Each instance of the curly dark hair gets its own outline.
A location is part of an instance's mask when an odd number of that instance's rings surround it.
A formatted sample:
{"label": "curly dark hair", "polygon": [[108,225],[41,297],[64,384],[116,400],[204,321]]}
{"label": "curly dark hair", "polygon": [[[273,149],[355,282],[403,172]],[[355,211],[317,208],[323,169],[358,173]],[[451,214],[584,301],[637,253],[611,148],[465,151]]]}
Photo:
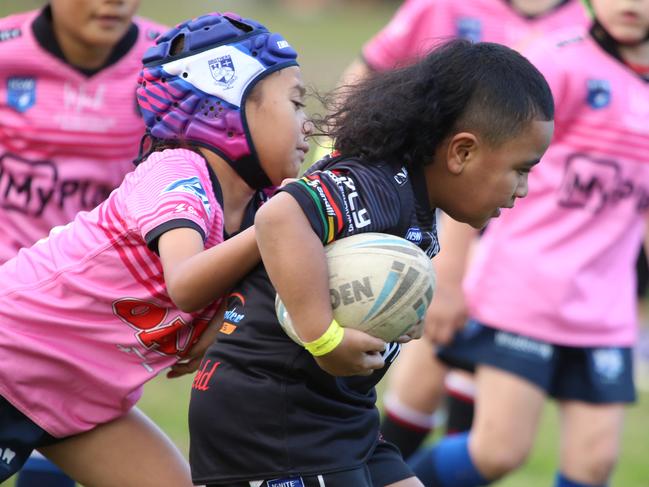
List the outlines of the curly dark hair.
{"label": "curly dark hair", "polygon": [[382,160],[417,165],[431,164],[437,145],[450,135],[459,131],[474,131],[495,146],[520,134],[532,120],[552,121],[554,117],[554,105],[550,88],[541,73],[524,57],[512,49],[493,43],[474,43],[464,40],[452,40],[434,49],[416,64],[384,72],[375,72],[357,84],[340,87],[323,99],[329,115],[314,117],[313,121],[320,135],[330,136],[334,141],[334,148],[345,155],[356,156],[369,160]]}

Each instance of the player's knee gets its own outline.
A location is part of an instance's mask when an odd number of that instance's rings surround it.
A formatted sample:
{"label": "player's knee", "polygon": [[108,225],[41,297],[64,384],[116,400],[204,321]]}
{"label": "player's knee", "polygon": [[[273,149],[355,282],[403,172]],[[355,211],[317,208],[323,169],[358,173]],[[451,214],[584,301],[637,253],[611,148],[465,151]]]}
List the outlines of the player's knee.
{"label": "player's knee", "polygon": [[601,485],[606,484],[612,473],[616,465],[618,458],[618,448],[615,442],[602,441],[601,444],[593,445],[589,448],[588,454],[584,456],[585,463],[584,465],[585,471],[585,477],[589,478],[590,482],[596,485]]}
{"label": "player's knee", "polygon": [[523,465],[527,459],[531,448],[524,445],[491,442],[490,444],[484,442],[482,447],[478,446],[472,453],[473,459],[480,472],[488,479],[497,479],[517,469]]}

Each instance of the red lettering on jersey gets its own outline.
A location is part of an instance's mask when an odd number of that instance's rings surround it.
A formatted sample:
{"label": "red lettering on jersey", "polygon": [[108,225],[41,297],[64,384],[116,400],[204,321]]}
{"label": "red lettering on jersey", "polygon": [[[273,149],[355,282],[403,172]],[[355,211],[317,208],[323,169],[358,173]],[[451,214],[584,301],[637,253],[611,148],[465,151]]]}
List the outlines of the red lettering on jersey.
{"label": "red lettering on jersey", "polygon": [[201,391],[207,391],[209,388],[209,382],[212,376],[217,368],[221,362],[216,361],[212,363],[211,367],[209,371],[207,370],[210,365],[211,359],[207,359],[202,366],[197,372],[195,376],[192,384],[192,388]]}
{"label": "red lettering on jersey", "polygon": [[168,309],[140,299],[126,298],[113,303],[113,308],[116,315],[128,324],[137,330],[136,337],[141,344],[148,349],[167,355],[186,355],[198,340],[209,324],[209,319],[194,319],[189,325],[181,317],[177,317],[170,321],[166,322]]}

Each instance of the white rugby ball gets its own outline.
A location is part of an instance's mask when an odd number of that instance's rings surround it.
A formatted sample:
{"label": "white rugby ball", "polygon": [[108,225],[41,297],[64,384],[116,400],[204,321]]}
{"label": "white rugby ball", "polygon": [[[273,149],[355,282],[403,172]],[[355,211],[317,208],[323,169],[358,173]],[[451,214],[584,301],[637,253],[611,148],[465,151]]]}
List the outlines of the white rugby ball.
{"label": "white rugby ball", "polygon": [[[433,296],[435,285],[435,275],[430,258],[416,245],[402,238],[382,233],[363,233],[338,240],[325,247],[329,276],[330,294],[334,317],[341,326],[358,329],[389,342],[406,333],[423,318]],[[275,305],[279,322],[289,337],[302,346],[301,341],[296,333],[281,299],[277,295]]]}

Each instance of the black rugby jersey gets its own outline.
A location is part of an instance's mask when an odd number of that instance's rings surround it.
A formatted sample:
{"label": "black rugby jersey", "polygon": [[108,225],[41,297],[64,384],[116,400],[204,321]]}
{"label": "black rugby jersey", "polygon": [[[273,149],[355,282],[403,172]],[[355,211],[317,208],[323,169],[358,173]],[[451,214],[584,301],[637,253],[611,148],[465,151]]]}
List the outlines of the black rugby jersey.
{"label": "black rugby jersey", "polygon": [[[193,481],[199,484],[274,478],[295,474],[322,474],[361,466],[371,454],[378,440],[379,418],[374,387],[399,353],[400,344],[389,344],[385,353],[386,366],[370,376],[336,378],[322,371],[307,351],[293,342],[283,331],[276,318],[274,303],[276,293],[263,266],[259,265],[234,289],[228,298],[224,322],[216,342],[209,348],[194,379],[189,412],[190,453]],[[367,232],[382,232],[410,238],[432,257],[438,250],[434,211],[430,207],[422,170],[411,175],[403,168],[382,163],[369,165],[357,160],[328,158],[314,166],[306,176],[282,189],[296,198],[316,233],[325,244],[348,235]]]}

